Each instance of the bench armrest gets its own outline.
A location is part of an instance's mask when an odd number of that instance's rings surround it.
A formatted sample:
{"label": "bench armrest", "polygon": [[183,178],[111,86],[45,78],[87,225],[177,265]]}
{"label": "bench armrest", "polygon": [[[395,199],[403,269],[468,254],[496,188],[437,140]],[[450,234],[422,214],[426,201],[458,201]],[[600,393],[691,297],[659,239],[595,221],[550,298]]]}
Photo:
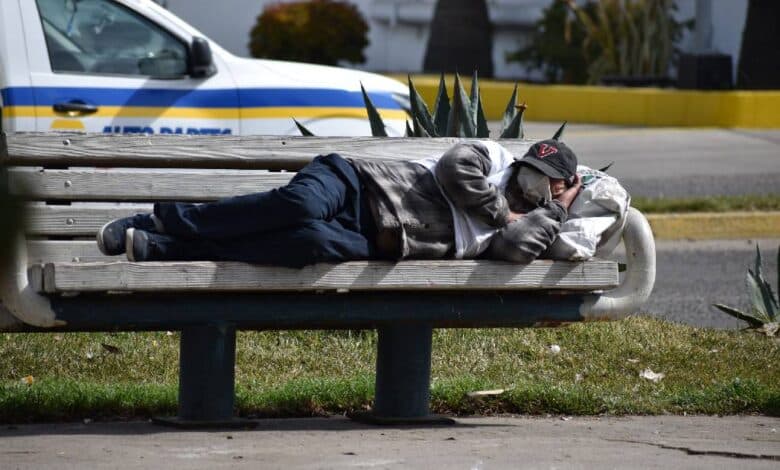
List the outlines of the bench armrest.
{"label": "bench armrest", "polygon": [[56,319],[55,314],[51,307],[49,299],[37,293],[33,287],[28,276],[26,241],[20,236],[17,241],[17,245],[13,251],[10,265],[0,270],[0,297],[2,304],[0,308],[0,329],[9,330],[20,321],[26,324],[39,327],[65,326],[65,322]]}
{"label": "bench armrest", "polygon": [[626,223],[622,235],[626,253],[627,268],[620,286],[599,295],[591,295],[587,296],[581,308],[581,314],[585,320],[616,320],[636,312],[649,297],[654,285],[656,270],[656,256],[654,238],[649,224],[643,214],[631,206],[628,211]]}

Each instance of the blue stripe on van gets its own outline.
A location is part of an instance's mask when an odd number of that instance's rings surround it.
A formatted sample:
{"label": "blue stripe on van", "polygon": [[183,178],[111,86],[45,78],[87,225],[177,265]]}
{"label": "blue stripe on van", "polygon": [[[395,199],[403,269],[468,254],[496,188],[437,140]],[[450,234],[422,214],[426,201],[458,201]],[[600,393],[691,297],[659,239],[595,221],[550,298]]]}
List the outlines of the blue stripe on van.
{"label": "blue stripe on van", "polygon": [[[364,107],[362,93],[330,89],[262,88],[240,89],[237,94],[235,89],[196,90],[188,89],[148,89],[65,87],[12,87],[1,90],[5,106],[49,106],[62,101],[78,99],[97,105],[114,106],[226,108],[252,107]],[[375,107],[387,109],[401,109],[388,93],[369,93]]]}

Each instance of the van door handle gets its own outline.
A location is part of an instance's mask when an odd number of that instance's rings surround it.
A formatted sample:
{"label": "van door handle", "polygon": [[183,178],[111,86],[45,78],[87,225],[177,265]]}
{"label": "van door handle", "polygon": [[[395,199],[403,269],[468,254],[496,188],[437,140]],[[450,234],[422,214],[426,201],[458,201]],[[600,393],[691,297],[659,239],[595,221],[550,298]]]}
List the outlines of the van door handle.
{"label": "van door handle", "polygon": [[79,100],[72,100],[72,101],[56,103],[52,106],[54,111],[60,113],[66,113],[71,116],[77,116],[93,114],[98,111],[98,107]]}

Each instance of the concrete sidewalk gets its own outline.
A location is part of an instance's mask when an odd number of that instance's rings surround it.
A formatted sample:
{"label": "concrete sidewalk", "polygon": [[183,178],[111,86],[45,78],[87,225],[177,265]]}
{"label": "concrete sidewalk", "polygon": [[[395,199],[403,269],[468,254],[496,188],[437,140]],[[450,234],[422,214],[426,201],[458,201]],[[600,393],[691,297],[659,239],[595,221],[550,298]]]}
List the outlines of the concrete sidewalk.
{"label": "concrete sidewalk", "polygon": [[256,430],[176,431],[142,422],[3,426],[0,430],[0,469],[52,468],[117,468],[128,469],[185,467],[189,470],[221,468],[292,468],[315,469],[346,468],[445,468],[449,469],[580,468],[641,468],[776,469],[780,464],[780,418],[748,416],[714,417],[655,416],[651,417],[524,417],[458,418],[458,425],[446,427],[372,427],[354,423],[342,417],[262,420]]}

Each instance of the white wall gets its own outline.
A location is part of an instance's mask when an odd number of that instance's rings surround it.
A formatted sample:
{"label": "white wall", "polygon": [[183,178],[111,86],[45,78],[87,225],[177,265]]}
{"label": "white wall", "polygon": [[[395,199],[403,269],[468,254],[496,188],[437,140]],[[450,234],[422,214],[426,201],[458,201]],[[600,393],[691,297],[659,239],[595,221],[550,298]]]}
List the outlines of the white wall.
{"label": "white wall", "polygon": [[[406,72],[421,72],[435,0],[352,0],[370,24],[369,45],[364,52],[368,61],[364,64],[351,66],[375,71]],[[228,50],[239,56],[249,56],[248,48],[249,32],[266,4],[278,3],[280,0],[223,0],[219,2],[207,0],[161,0],[166,2],[169,9]],[[498,78],[514,78],[528,76],[518,63],[507,64],[504,58],[506,52],[518,49],[527,39],[526,31],[539,17],[550,0],[488,0],[491,19],[495,23],[493,57],[495,73]],[[713,50],[732,55],[736,71],[748,0],[713,0]],[[686,19],[694,16],[696,0],[678,0],[679,18]],[[681,43],[681,48],[688,52],[692,46],[692,35],[688,34]]]}

